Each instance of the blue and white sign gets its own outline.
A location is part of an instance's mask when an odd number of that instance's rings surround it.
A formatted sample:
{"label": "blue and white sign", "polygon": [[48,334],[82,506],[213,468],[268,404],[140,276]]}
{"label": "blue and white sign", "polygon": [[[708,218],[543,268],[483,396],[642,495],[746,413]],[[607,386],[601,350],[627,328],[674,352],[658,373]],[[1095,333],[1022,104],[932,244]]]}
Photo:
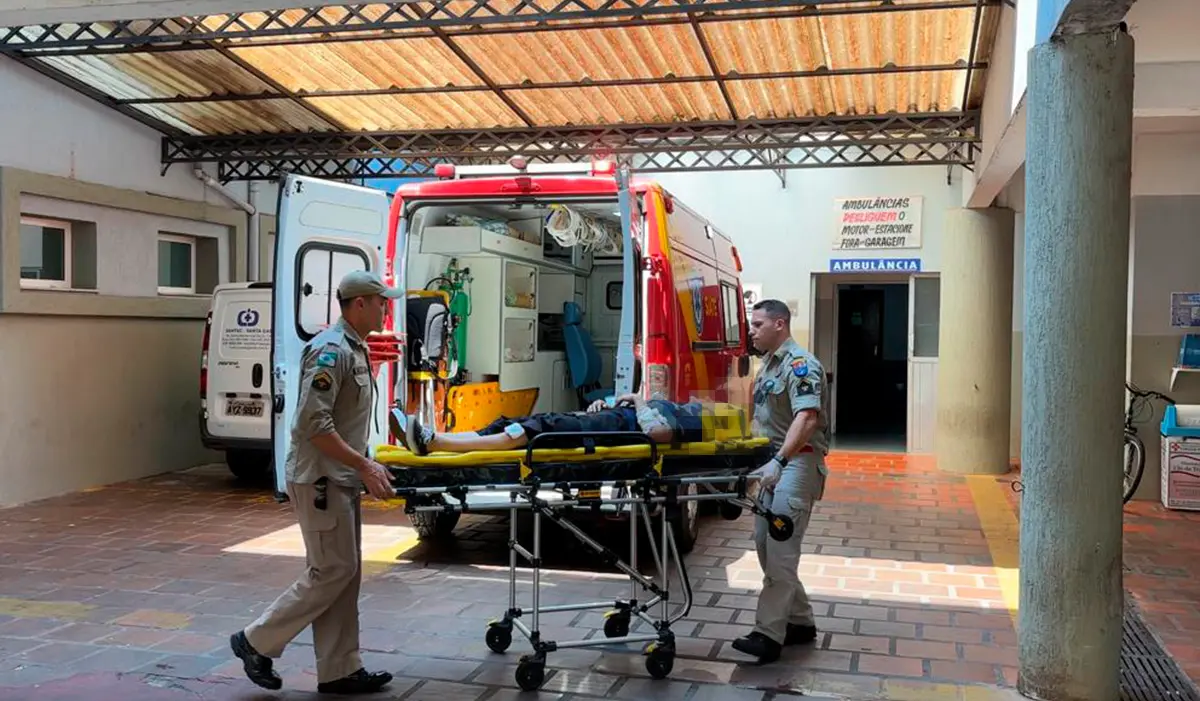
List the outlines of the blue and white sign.
{"label": "blue and white sign", "polygon": [[1200,327],[1200,294],[1192,293],[1172,292],[1171,297],[1171,327],[1176,328],[1193,328]]}
{"label": "blue and white sign", "polygon": [[872,259],[830,259],[829,271],[834,273],[849,272],[879,273],[896,272],[909,272],[913,273],[921,271],[921,258],[874,258]]}

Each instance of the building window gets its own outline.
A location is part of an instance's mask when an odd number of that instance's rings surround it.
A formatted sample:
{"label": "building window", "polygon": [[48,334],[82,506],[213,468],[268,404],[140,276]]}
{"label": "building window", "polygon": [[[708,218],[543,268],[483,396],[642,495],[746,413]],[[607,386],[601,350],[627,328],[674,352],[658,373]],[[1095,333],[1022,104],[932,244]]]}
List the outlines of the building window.
{"label": "building window", "polygon": [[184,236],[160,234],[158,238],[158,290],[160,294],[172,295],[185,294],[196,294],[196,247],[194,238]]}
{"label": "building window", "polygon": [[913,298],[912,303],[913,325],[913,349],[912,354],[914,358],[922,358],[937,359],[939,352],[940,278],[931,276],[916,276],[913,281]]}
{"label": "building window", "polygon": [[29,288],[71,289],[71,224],[65,221],[22,216],[20,220],[20,270],[21,286]]}

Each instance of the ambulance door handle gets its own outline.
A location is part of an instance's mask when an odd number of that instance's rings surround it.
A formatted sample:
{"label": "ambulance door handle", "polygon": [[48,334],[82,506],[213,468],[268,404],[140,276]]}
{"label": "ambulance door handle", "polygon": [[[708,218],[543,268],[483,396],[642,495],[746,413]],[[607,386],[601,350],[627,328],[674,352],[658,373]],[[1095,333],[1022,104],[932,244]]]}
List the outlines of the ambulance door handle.
{"label": "ambulance door handle", "polygon": [[261,387],[263,380],[263,365],[260,363],[255,363],[252,368],[252,384],[255,389]]}

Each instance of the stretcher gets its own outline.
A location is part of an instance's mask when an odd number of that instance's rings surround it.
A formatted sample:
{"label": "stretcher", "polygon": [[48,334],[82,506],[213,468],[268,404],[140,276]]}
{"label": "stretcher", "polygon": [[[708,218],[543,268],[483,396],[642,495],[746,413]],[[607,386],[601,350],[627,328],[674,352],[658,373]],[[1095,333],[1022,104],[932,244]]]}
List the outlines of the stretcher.
{"label": "stretcher", "polygon": [[[671,626],[691,612],[692,588],[670,524],[684,501],[711,500],[721,501],[723,517],[737,519],[744,508],[767,520],[770,537],[782,541],[792,536],[794,525],[786,515],[770,513],[753,492],[757,477],[748,475],[772,457],[768,440],[745,435],[744,422],[740,429],[706,432],[707,442],[658,445],[644,433],[539,433],[521,450],[416,455],[396,446],[379,446],[375,458],[392,472],[397,497],[404,500],[406,513],[425,511],[465,512],[491,510],[510,510],[509,565],[509,607],[502,617],[488,623],[485,639],[489,649],[502,654],[512,645],[514,627],[528,639],[533,653],[520,658],[515,675],[519,687],[532,691],[543,685],[547,654],[556,650],[622,643],[649,643],[642,649],[648,673],[659,680],[672,671],[676,649]],[[543,517],[557,524],[631,579],[630,599],[550,606],[540,606],[541,533]],[[629,509],[630,557],[627,563],[566,518],[574,511],[598,509],[602,504]],[[604,638],[567,641],[542,640],[539,623],[540,614],[605,609]],[[530,564],[533,585],[531,609],[517,606],[518,556]],[[646,529],[658,581],[642,574],[638,567],[639,520]],[[516,511],[520,510],[532,510],[532,541],[528,549],[518,542]],[[469,505],[468,495],[480,491],[508,493],[508,501]],[[672,568],[680,575],[683,605],[672,613],[669,605]],[[652,627],[649,632],[630,635],[630,625],[635,616]],[[648,613],[658,606],[657,619]]]}

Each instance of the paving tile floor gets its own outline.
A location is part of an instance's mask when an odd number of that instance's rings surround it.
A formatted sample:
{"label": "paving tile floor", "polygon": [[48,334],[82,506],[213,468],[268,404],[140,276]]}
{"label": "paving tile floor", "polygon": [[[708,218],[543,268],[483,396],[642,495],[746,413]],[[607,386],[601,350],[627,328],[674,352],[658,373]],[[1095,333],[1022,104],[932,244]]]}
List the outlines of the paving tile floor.
{"label": "paving tile floor", "polygon": [[[418,544],[401,510],[367,504],[361,641],[367,664],[399,675],[386,699],[590,698],[767,701],[771,699],[919,699],[923,701],[1016,698],[1015,571],[1015,515],[1007,484],[992,478],[966,478],[938,473],[927,461],[898,455],[842,453],[830,457],[832,476],[809,529],[800,571],[818,614],[819,638],[814,645],[788,649],[775,665],[753,666],[728,643],[749,630],[761,577],[751,543],[752,518],[706,518],[697,548],[686,559],[695,597],[690,615],[675,626],[680,654],[669,680],[650,680],[635,646],[571,649],[550,653],[545,688],[536,694],[518,692],[512,667],[529,646],[519,634],[506,656],[491,653],[482,639],[486,621],[503,613],[508,593],[507,524],[493,516],[465,516],[451,541]],[[249,684],[228,652],[227,637],[262,611],[302,568],[303,549],[290,509],[260,490],[235,486],[222,467],[214,466],[88,491],[0,511],[0,698],[45,701],[103,689],[105,699],[313,699],[316,684],[309,632],[303,633],[278,664],[289,691],[267,694]],[[546,531],[542,602],[558,604],[629,596],[626,577],[597,567],[592,554],[552,529]],[[603,637],[601,611],[543,615],[543,635],[557,640]],[[1186,564],[1151,554],[1157,541],[1148,533],[1139,541],[1146,549],[1132,585],[1174,577]],[[1162,598],[1161,621],[1179,627],[1178,655],[1189,655],[1183,634],[1197,618],[1198,593],[1186,601]],[[1157,529],[1164,517],[1149,510],[1132,524]],[[522,571],[519,603],[528,605],[531,580]],[[1173,596],[1164,590],[1142,589],[1145,600]],[[619,553],[629,538],[622,531],[609,540]]]}

